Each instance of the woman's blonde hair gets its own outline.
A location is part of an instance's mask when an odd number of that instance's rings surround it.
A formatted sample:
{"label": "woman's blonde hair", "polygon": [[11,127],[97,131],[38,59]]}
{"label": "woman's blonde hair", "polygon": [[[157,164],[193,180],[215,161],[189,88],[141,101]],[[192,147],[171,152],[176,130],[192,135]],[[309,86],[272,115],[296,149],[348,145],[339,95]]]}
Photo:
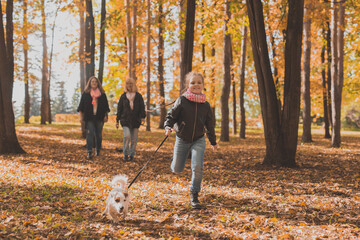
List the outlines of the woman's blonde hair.
{"label": "woman's blonde hair", "polygon": [[[194,71],[192,71],[188,73],[185,76],[185,90],[184,88],[183,92],[186,92],[188,88],[189,84],[189,82],[190,82],[192,78],[196,77],[200,77],[202,81],[203,85],[204,83],[204,79],[202,75],[202,74],[199,73]],[[205,91],[205,88],[204,89]]]}
{"label": "woman's blonde hair", "polygon": [[135,79],[131,78],[127,78],[125,82],[124,91],[127,92],[128,92],[126,85],[128,82],[132,82],[133,83],[132,87],[131,92],[137,92],[138,89],[137,88]]}
{"label": "woman's blonde hair", "polygon": [[89,93],[91,89],[91,81],[94,79],[96,79],[98,84],[98,87],[100,91],[102,94],[105,93],[105,92],[100,81],[99,80],[99,79],[94,76],[91,76],[88,81],[85,87],[85,88],[84,92]]}

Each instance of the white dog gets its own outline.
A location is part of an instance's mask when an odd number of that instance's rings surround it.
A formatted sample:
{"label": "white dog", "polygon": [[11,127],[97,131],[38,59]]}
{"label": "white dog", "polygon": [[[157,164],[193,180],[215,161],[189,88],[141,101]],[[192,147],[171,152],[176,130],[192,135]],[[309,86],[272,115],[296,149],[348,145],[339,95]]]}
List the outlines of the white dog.
{"label": "white dog", "polygon": [[128,212],[128,206],[129,198],[128,193],[126,188],[128,177],[124,175],[116,175],[113,179],[111,183],[112,188],[113,188],[110,192],[106,201],[106,207],[103,213],[104,216],[108,216],[109,218],[115,222],[118,222],[122,213],[123,217],[124,218],[125,218]]}

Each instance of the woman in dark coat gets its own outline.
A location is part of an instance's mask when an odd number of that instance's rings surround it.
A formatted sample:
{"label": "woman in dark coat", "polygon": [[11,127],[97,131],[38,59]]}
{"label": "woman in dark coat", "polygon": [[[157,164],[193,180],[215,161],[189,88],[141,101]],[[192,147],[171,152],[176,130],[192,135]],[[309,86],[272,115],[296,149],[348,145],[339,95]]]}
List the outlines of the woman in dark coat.
{"label": "woman in dark coat", "polygon": [[93,141],[95,136],[96,156],[99,156],[102,144],[102,131],[104,123],[108,121],[108,113],[110,111],[107,98],[104,90],[101,85],[101,83],[95,76],[90,77],[83,93],[81,97],[80,103],[77,110],[80,114],[80,122],[85,121],[86,133],[86,142],[88,154],[86,158],[91,159],[92,157],[92,149],[94,145]]}
{"label": "woman in dark coat", "polygon": [[144,101],[142,96],[137,90],[136,83],[134,79],[128,78],[125,83],[125,92],[121,96],[118,103],[117,111],[116,128],[120,127],[119,126],[119,120],[123,130],[124,137],[123,140],[123,145],[124,161],[133,161],[136,149],[138,138],[138,133],[140,125],[143,123],[146,116],[145,109]]}

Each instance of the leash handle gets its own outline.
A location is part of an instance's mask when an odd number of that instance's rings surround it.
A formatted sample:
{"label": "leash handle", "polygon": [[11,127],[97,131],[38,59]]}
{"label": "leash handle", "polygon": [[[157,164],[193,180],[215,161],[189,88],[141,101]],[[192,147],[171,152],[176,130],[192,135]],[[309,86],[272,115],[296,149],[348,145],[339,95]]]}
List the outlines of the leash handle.
{"label": "leash handle", "polygon": [[142,168],[131,182],[128,187],[128,189],[129,189],[141,173],[152,159],[163,144],[166,140],[169,137],[167,136],[166,136],[155,151],[153,155],[151,157]]}

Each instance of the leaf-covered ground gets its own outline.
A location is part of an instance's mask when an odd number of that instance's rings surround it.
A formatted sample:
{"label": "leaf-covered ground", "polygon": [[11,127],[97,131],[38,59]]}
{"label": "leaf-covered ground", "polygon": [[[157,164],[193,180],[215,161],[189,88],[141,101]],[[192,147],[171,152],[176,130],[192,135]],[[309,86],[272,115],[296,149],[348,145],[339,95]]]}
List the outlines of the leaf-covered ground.
{"label": "leaf-covered ground", "polygon": [[205,157],[203,187],[200,198],[205,208],[201,210],[191,210],[189,202],[189,184],[191,176],[189,162],[181,175],[173,175],[169,169],[174,141],[174,136],[170,137],[130,189],[130,212],[127,218],[116,225],[101,217],[112,176],[120,173],[128,175],[130,181],[152,155],[157,146],[164,139],[163,131],[154,130],[150,133],[141,128],[135,162],[123,162],[121,153],[115,150],[121,146],[122,132],[117,130],[110,124],[106,124],[104,130],[104,149],[99,157],[95,157],[91,160],[86,159],[85,141],[80,138],[79,124],[67,125],[54,124],[45,126],[21,124],[17,126],[17,132],[20,143],[28,154],[20,155],[0,155],[0,238],[13,239],[196,239],[360,239],[360,132],[343,132],[342,137],[342,146],[339,150],[330,148],[330,140],[323,139],[321,131],[313,132],[314,144],[298,145],[297,162],[299,167],[294,169],[280,168],[266,168],[260,165],[265,149],[263,135],[259,130],[249,130],[245,141],[234,136],[229,143],[220,143],[220,149],[214,153],[209,147]]}

